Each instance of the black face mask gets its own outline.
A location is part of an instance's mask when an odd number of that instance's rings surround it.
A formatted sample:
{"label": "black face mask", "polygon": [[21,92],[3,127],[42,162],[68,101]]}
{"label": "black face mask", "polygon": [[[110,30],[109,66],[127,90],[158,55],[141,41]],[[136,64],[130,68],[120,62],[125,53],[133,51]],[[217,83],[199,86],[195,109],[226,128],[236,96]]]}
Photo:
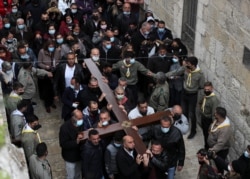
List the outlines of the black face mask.
{"label": "black face mask", "polygon": [[39,124],[35,126],[34,125],[33,130],[35,130],[35,131],[41,128],[42,126]]}
{"label": "black face mask", "polygon": [[152,155],[156,158],[158,158],[162,155],[160,154],[154,154]]}
{"label": "black face mask", "polygon": [[110,77],[112,74],[112,72],[105,72],[104,75],[108,77]]}
{"label": "black face mask", "polygon": [[90,111],[90,113],[94,116],[96,116],[98,114],[98,110],[93,110],[95,111]]}
{"label": "black face mask", "polygon": [[205,162],[203,161],[199,161],[200,166],[201,165],[205,164]]}
{"label": "black face mask", "polygon": [[143,116],[146,116],[147,112],[148,111],[142,112],[140,110],[140,114]]}
{"label": "black face mask", "polygon": [[211,91],[205,91],[204,89],[204,93],[207,97],[208,96],[213,92]]}
{"label": "black face mask", "polygon": [[132,151],[134,150],[130,148],[126,149],[131,152]]}
{"label": "black face mask", "polygon": [[193,68],[190,66],[186,66],[186,68],[191,70]]}
{"label": "black face mask", "polygon": [[175,114],[173,117],[174,121],[176,121],[180,119],[181,117],[181,115]]}
{"label": "black face mask", "polygon": [[80,53],[80,49],[76,49],[78,50],[75,50],[75,52],[78,56]]}
{"label": "black face mask", "polygon": [[96,21],[100,18],[97,16],[92,16],[92,19]]}
{"label": "black face mask", "polygon": [[25,93],[23,92],[19,92],[18,95],[23,95]]}
{"label": "black face mask", "polygon": [[95,93],[99,92],[99,88],[89,88],[91,92]]}

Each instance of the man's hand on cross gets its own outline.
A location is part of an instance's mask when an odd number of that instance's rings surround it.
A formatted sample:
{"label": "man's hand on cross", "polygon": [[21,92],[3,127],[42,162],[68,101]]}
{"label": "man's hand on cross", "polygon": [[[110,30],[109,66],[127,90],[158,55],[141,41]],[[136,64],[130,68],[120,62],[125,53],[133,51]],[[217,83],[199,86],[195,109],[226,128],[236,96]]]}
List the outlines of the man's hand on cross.
{"label": "man's hand on cross", "polygon": [[136,158],[136,162],[139,166],[143,160],[143,156],[139,154],[138,154]]}

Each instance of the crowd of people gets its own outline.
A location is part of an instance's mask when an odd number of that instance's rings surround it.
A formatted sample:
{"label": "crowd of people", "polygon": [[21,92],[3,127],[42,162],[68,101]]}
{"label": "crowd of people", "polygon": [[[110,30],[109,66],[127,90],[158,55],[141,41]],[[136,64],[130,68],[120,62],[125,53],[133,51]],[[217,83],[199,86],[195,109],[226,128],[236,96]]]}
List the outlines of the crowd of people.
{"label": "crowd of people", "polygon": [[[12,143],[19,147],[23,147],[26,159],[29,166],[31,179],[39,178],[48,179],[52,178],[52,171],[47,158],[48,152],[46,144],[41,141],[38,131],[41,126],[33,107],[37,104],[32,100],[39,90],[39,98],[44,101],[44,108],[47,113],[56,108],[55,102],[61,101],[63,105],[61,116],[64,122],[60,128],[59,139],[68,179],[100,179],[104,178],[117,179],[137,179],[141,178],[156,179],[173,179],[176,171],[181,171],[184,165],[185,157],[185,147],[183,135],[189,132],[188,139],[193,139],[196,134],[196,109],[198,105],[201,120],[201,124],[204,137],[204,149],[199,150],[197,154],[199,162],[203,165],[199,171],[198,178],[204,179],[211,170],[222,175],[224,170],[233,171],[239,173],[243,179],[249,178],[249,170],[250,150],[249,145],[244,155],[227,167],[225,160],[229,151],[232,131],[226,109],[219,106],[219,99],[213,91],[213,86],[211,82],[205,82],[204,75],[198,64],[198,60],[195,56],[189,57],[187,49],[179,38],[173,38],[171,30],[167,28],[164,21],[155,18],[153,12],[149,10],[145,12],[145,17],[139,17],[139,4],[129,3],[121,0],[4,0],[0,4],[0,77]],[[159,111],[169,110],[171,115],[162,117],[158,125],[152,125],[144,127],[133,127],[149,149],[143,154],[137,154],[133,137],[119,131],[110,136],[100,136],[98,129],[119,122],[112,108],[114,105],[118,106],[121,111],[127,115],[129,120],[153,114]],[[112,89],[116,104],[110,104],[106,101],[106,94],[100,90],[97,78],[91,72],[84,60],[88,58],[93,61],[103,76],[103,81]],[[207,151],[213,151],[214,165],[210,165]],[[198,95],[200,90],[204,90],[204,94],[199,100]],[[88,130],[88,136],[83,136],[82,132]],[[245,169],[238,169],[243,162]]]}

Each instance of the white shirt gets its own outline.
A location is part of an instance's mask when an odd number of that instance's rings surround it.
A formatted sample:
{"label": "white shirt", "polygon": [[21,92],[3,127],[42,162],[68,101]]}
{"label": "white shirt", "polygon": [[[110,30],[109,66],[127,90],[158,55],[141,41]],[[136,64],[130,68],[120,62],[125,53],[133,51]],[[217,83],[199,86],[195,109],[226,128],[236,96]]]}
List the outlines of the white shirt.
{"label": "white shirt", "polygon": [[73,76],[74,76],[75,66],[75,65],[72,67],[68,67],[70,66],[66,65],[65,74],[65,88],[71,85],[71,83],[70,83]]}
{"label": "white shirt", "polygon": [[[129,120],[131,120],[141,117],[143,117],[141,113],[139,111],[138,107],[136,107],[130,111],[128,115]],[[150,126],[145,126],[147,127],[141,127],[138,129],[138,133],[141,135],[142,135],[148,132]],[[150,115],[155,113],[153,108],[149,106],[147,108],[147,114],[145,115]]]}

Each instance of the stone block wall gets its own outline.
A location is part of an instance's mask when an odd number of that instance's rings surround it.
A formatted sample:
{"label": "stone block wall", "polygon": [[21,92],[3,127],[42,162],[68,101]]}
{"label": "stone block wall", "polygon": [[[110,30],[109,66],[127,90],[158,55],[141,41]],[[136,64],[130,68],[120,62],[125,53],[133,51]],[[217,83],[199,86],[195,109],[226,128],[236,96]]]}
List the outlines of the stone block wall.
{"label": "stone block wall", "polygon": [[[196,23],[196,30],[194,55],[198,57],[200,61],[199,65],[205,74],[206,80],[212,81],[214,85],[217,94],[220,98],[223,107],[227,109],[228,115],[232,122],[232,127],[234,131],[231,139],[232,143],[232,148],[230,151],[230,157],[235,158],[241,154],[248,144],[250,144],[250,118],[249,114],[250,106],[250,80],[249,76],[250,72],[243,64],[243,56],[244,46],[250,48],[250,2],[247,0],[234,1],[236,0],[221,0],[217,1],[207,0],[199,0],[198,3]],[[183,0],[146,0],[146,7],[154,12],[156,16],[166,21],[167,26],[171,29],[176,37],[181,37],[181,33],[183,6]]]}
{"label": "stone block wall", "polygon": [[3,179],[16,179],[20,178],[25,179],[29,179],[27,164],[25,159],[24,152],[22,148],[18,148],[11,144],[8,130],[7,125],[6,115],[3,101],[3,97],[1,87],[0,89],[0,157],[0,178]]}

